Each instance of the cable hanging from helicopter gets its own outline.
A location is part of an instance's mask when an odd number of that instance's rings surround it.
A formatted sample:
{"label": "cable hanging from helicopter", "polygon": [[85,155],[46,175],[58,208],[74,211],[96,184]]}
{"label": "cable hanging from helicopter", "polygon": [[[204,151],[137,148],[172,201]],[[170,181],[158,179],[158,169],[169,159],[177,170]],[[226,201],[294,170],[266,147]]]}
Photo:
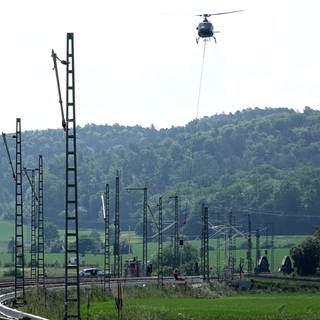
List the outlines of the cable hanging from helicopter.
{"label": "cable hanging from helicopter", "polygon": [[203,73],[205,56],[206,46],[206,42],[211,39],[211,36],[214,40],[216,44],[217,41],[214,35],[215,33],[219,33],[219,31],[215,31],[214,28],[213,24],[207,19],[210,17],[216,15],[230,14],[231,13],[241,12],[244,10],[236,10],[232,11],[228,11],[216,13],[208,14],[209,13],[195,15],[197,16],[204,17],[204,20],[200,23],[199,24],[197,28],[199,38],[196,38],[197,45],[198,44],[201,37],[204,41],[204,46],[202,60],[200,79],[198,95],[196,119],[198,119],[199,109],[200,99],[202,84]]}
{"label": "cable hanging from helicopter", "polygon": [[[197,105],[196,114],[196,121],[195,130],[197,131],[199,113],[200,101],[202,87],[202,83],[204,67],[206,48],[206,42],[213,38],[216,44],[216,39],[214,35],[215,33],[219,33],[219,31],[215,31],[212,23],[207,19],[212,16],[228,14],[241,12],[245,10],[235,10],[233,11],[228,11],[216,13],[211,13],[200,14],[196,15],[204,18],[202,22],[198,24],[197,30],[198,34],[198,38],[196,38],[197,45],[202,37],[204,44],[201,68],[200,79],[198,93]],[[192,174],[193,163],[194,153],[194,142],[192,142],[191,153],[191,160],[190,177]]]}

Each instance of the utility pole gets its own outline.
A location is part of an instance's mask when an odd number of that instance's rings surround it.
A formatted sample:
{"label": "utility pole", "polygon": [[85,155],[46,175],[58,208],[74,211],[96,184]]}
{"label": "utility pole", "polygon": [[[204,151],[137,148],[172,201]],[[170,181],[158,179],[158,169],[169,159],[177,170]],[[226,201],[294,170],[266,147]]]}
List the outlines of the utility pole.
{"label": "utility pole", "polygon": [[251,223],[251,217],[249,213],[248,215],[248,246],[247,257],[248,269],[248,273],[251,273],[252,271],[252,265],[253,267],[252,258],[252,246]]}
{"label": "utility pole", "polygon": [[203,204],[202,207],[202,244],[201,251],[202,269],[203,279],[204,281],[208,281],[210,280],[209,273],[209,243],[208,222],[208,207]]}
{"label": "utility pole", "polygon": [[[221,246],[219,233],[217,234],[216,247],[216,269],[218,277],[218,279],[220,278],[221,270],[221,253],[220,255]],[[218,210],[217,215],[217,225],[219,225],[220,221],[220,214]]]}
{"label": "utility pole", "polygon": [[[31,271],[30,275],[31,279],[35,279],[36,281],[37,275],[37,222],[37,218],[36,201],[38,201],[38,198],[36,194],[35,187],[35,171],[39,171],[38,170],[37,168],[23,168],[26,176],[28,180],[31,187],[31,260],[30,267]],[[28,174],[29,170],[31,173],[31,180]]]}
{"label": "utility pole", "polygon": [[235,259],[234,255],[233,238],[233,213],[232,208],[229,212],[229,221],[228,225],[229,225],[228,244],[228,251],[229,255],[228,262],[228,267],[230,268],[232,276],[234,272],[234,267]]}
{"label": "utility pole", "polygon": [[158,286],[164,287],[163,286],[163,235],[162,233],[163,229],[162,210],[162,197],[159,198],[158,211],[159,209],[158,214]]}
{"label": "utility pole", "polygon": [[176,195],[172,197],[168,197],[171,199],[174,199],[174,241],[173,245],[174,257],[175,265],[172,267],[180,267],[179,264],[179,225],[178,206],[178,196]]}
{"label": "utility pole", "polygon": [[256,232],[256,270],[258,270],[258,266],[259,260],[261,256],[260,245],[260,233],[258,229]]}
{"label": "utility pole", "polygon": [[11,168],[13,177],[15,181],[15,288],[14,305],[17,307],[24,305],[25,301],[25,282],[24,267],[25,263],[24,254],[24,245],[23,222],[23,213],[22,174],[22,163],[21,140],[21,119],[17,117],[16,122],[16,134],[12,137],[15,138],[16,146],[15,169],[14,167],[11,158],[6,138],[6,134],[2,132],[3,140],[5,145]]}
{"label": "utility pole", "polygon": [[43,195],[43,159],[42,155],[39,155],[39,163],[38,168],[39,172],[38,183],[38,224],[37,222],[38,228],[38,233],[37,260],[38,264],[37,279],[37,283],[42,283],[44,288],[45,286],[45,280],[44,257],[44,215],[43,208],[44,210]]}
{"label": "utility pole", "polygon": [[114,275],[119,278],[121,275],[120,251],[120,212],[119,207],[120,203],[119,196],[120,189],[119,182],[120,178],[119,177],[119,171],[117,171],[116,179],[115,194],[115,211],[114,232]]}
{"label": "utility pole", "polygon": [[111,272],[110,267],[110,229],[109,225],[110,217],[109,211],[110,213],[109,207],[110,209],[109,202],[109,184],[106,184],[106,188],[105,195],[101,195],[102,202],[103,212],[105,231],[105,236],[104,257],[104,290],[106,293],[106,281],[108,281],[108,289],[111,290],[110,281]]}
{"label": "utility pole", "polygon": [[148,272],[147,268],[148,262],[147,256],[148,258],[148,226],[147,221],[148,223],[147,216],[148,205],[147,196],[147,186],[140,188],[134,188],[136,187],[130,188],[126,188],[126,191],[143,191],[144,194],[143,199],[143,246],[142,259],[142,263],[145,277],[146,276],[148,276]]}
{"label": "utility pole", "polygon": [[[52,55],[57,82],[62,120],[62,126],[66,134],[66,180],[65,215],[65,287],[64,320],[71,319],[81,319],[80,310],[80,292],[79,269],[78,213],[78,197],[77,174],[77,159],[76,136],[75,80],[74,45],[74,33],[67,33],[67,45],[66,60],[60,60],[52,49]],[[66,103],[65,114],[63,108],[57,64],[57,59],[66,67]]]}
{"label": "utility pole", "polygon": [[272,222],[271,225],[271,270],[269,271],[273,272],[274,270],[274,222]]}

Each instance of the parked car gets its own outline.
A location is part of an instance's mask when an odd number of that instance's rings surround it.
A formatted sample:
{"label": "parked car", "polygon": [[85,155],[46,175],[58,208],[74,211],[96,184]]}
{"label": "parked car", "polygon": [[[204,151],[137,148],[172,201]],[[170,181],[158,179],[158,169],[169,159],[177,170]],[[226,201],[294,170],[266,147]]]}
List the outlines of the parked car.
{"label": "parked car", "polygon": [[79,272],[79,275],[82,277],[92,277],[103,276],[103,271],[101,275],[101,271],[97,268],[91,267],[93,268],[85,268]]}
{"label": "parked car", "polygon": [[[79,272],[79,275],[82,277],[103,277],[104,275],[104,271],[102,271],[95,267],[90,267],[92,268],[85,268]],[[107,272],[106,277],[111,277],[111,273],[109,272]]]}

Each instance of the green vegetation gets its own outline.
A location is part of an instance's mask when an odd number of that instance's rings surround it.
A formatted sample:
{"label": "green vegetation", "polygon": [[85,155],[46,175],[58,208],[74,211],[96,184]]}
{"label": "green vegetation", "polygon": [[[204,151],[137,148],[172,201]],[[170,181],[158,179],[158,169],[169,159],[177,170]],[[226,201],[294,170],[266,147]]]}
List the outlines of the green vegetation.
{"label": "green vegetation", "polygon": [[[53,235],[59,234],[58,239],[52,238],[50,241],[50,248],[47,243],[46,249],[45,258],[46,269],[49,276],[63,276],[64,272],[64,254],[62,250],[64,231],[61,229],[56,232],[55,228],[51,226],[51,231]],[[14,267],[12,250],[8,250],[11,237],[9,235],[12,228],[12,235],[14,230],[14,225],[5,221],[0,221],[0,277],[11,268]],[[98,233],[92,229],[87,230],[80,230],[80,236],[85,238],[92,237],[95,241],[100,240],[100,245],[94,245],[100,247],[100,251],[95,253],[87,252],[80,254],[80,267],[91,266],[97,266],[103,269],[103,263],[104,259],[102,246],[104,239],[102,231]],[[275,264],[275,269],[278,269],[284,256],[290,255],[290,248],[299,246],[308,236],[275,236],[274,241],[275,248],[274,252]],[[122,256],[123,262],[134,256],[141,260],[142,254],[142,238],[134,232],[121,232],[121,241],[130,239],[131,255],[128,250]],[[234,252],[238,263],[241,256],[246,259],[247,245],[247,241],[242,238],[237,238],[235,243],[238,249]],[[209,255],[210,259],[209,263],[213,268],[215,273],[216,267],[217,243],[216,239],[210,239],[209,242],[210,251]],[[29,273],[30,253],[30,231],[26,226],[25,231],[26,238],[25,248],[26,252],[25,259],[26,267],[25,271],[27,277]],[[154,260],[154,270],[156,273],[158,243],[155,241],[148,244],[148,255],[150,260]],[[185,240],[186,246],[190,245],[200,253],[200,240]],[[59,251],[55,253],[50,249],[57,241],[60,244]],[[220,256],[221,268],[224,261],[224,250],[221,246]],[[266,242],[265,236],[261,236],[261,243],[262,253],[264,253],[264,246]],[[171,267],[164,269],[166,275],[171,274]],[[163,243],[164,248],[170,246],[170,240]],[[255,257],[255,247],[253,247],[253,257]],[[3,233],[8,237],[2,237]],[[111,264],[113,258],[111,254]],[[181,261],[184,263],[188,259]],[[180,270],[184,273],[185,270]],[[268,253],[270,256],[270,249]],[[196,261],[192,258],[191,260]]]}
{"label": "green vegetation", "polygon": [[[93,228],[103,230],[100,194],[105,190],[105,184],[110,183],[110,198],[111,210],[113,214],[115,173],[117,169],[121,169],[121,203],[120,210],[122,230],[134,230],[141,234],[142,208],[142,194],[138,192],[124,192],[126,187],[139,187],[147,185],[149,203],[156,216],[156,206],[160,195],[165,199],[163,209],[164,219],[169,220],[173,217],[173,203],[168,201],[168,197],[176,194],[180,195],[181,219],[187,218],[187,222],[183,227],[184,234],[196,237],[200,234],[200,223],[201,205],[203,201],[208,205],[210,220],[215,219],[220,213],[220,221],[225,221],[225,215],[232,206],[237,219],[236,224],[246,225],[247,214],[252,214],[252,228],[256,229],[274,222],[275,234],[311,234],[319,223],[318,213],[320,209],[320,162],[319,158],[320,142],[320,112],[306,107],[303,113],[284,108],[249,109],[230,114],[222,114],[193,121],[182,127],[157,130],[152,126],[148,128],[89,124],[78,130],[79,224],[81,228]],[[65,147],[63,130],[23,131],[23,161],[25,167],[33,167],[39,154],[44,156],[45,195],[44,210],[46,219],[63,228],[64,223],[64,190],[65,186],[64,157]],[[0,177],[2,189],[0,196],[0,217],[14,222],[14,202],[13,181],[4,148],[0,148]],[[25,189],[25,223],[30,221],[28,203],[30,196],[30,189]],[[156,229],[150,216],[150,229]],[[10,145],[12,152],[15,146]]]}
{"label": "green vegetation", "polygon": [[310,237],[306,239],[300,244],[294,247],[290,250],[290,254],[294,261],[294,266],[298,274],[304,276],[314,275],[319,272],[320,268],[320,228],[315,233],[313,237]]}
{"label": "green vegetation", "polygon": [[[320,306],[318,302],[318,293],[300,285],[296,285],[295,290],[289,292],[284,289],[289,285],[278,281],[273,290],[261,292],[256,283],[251,292],[236,292],[224,285],[219,283],[206,284],[198,286],[170,286],[160,289],[153,286],[143,286],[132,288],[124,286],[122,291],[123,307],[121,311],[121,319],[140,320],[152,319],[156,320],[161,319],[171,320],[182,319],[209,319],[230,320],[261,319],[275,320],[292,319],[296,320],[319,319],[320,315]],[[113,288],[111,294],[104,295],[102,289],[92,288],[86,288],[81,291],[82,302],[81,311],[82,317],[93,320],[117,319],[117,312],[115,305],[114,298],[117,294],[117,290]],[[60,319],[63,312],[62,294],[57,291],[47,291],[47,307],[44,308],[43,294],[37,295],[36,290],[32,295],[28,295],[28,305],[26,311],[48,316],[52,320]]]}

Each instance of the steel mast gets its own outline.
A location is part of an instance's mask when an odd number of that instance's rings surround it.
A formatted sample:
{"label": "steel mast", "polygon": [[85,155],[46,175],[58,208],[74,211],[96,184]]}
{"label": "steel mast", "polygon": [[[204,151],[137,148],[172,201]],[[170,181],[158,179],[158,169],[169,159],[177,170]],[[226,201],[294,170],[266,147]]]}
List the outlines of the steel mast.
{"label": "steel mast", "polygon": [[163,227],[162,208],[162,197],[159,197],[158,210],[158,257],[158,286],[164,287],[163,286],[164,282],[163,281]]}
{"label": "steel mast", "polygon": [[139,187],[127,188],[125,189],[129,192],[130,191],[139,190],[144,192],[143,201],[143,244],[142,263],[145,277],[146,276],[148,276],[148,272],[147,267],[148,262],[147,258],[148,254],[148,239],[147,212],[148,205],[147,196],[147,186],[140,188]]}
{"label": "steel mast", "polygon": [[120,250],[120,182],[119,171],[117,171],[116,179],[115,184],[115,210],[114,231],[114,273],[115,277],[120,277],[121,275]]}
{"label": "steel mast", "polygon": [[24,269],[24,247],[23,224],[23,205],[22,182],[22,163],[21,140],[21,119],[16,117],[16,133],[13,137],[16,143],[16,154],[15,169],[14,167],[11,158],[6,138],[6,134],[2,133],[3,140],[5,145],[11,168],[13,177],[15,181],[15,288],[14,305],[18,307],[18,306],[22,306],[25,302],[25,292]]}
{"label": "steel mast", "polygon": [[109,184],[106,184],[105,198],[103,194],[101,196],[103,210],[104,226],[104,233],[105,237],[104,238],[105,242],[104,249],[104,290],[106,293],[106,282],[108,282],[108,287],[109,291],[111,289],[110,282],[111,271],[110,264],[110,212],[109,191]]}
{"label": "steel mast", "polygon": [[[67,45],[66,60],[60,60],[52,49],[52,55],[57,83],[62,120],[62,126],[66,133],[66,184],[65,207],[65,301],[64,320],[69,319],[81,319],[80,312],[80,294],[79,271],[79,261],[78,222],[78,198],[77,173],[76,125],[75,96],[74,50],[74,37],[73,33],[67,33]],[[57,59],[66,67],[66,101],[65,114],[63,108],[57,64]]]}
{"label": "steel mast", "polygon": [[37,221],[38,229],[38,235],[37,244],[38,242],[37,251],[37,260],[38,264],[37,273],[37,283],[41,283],[41,281],[44,287],[45,285],[45,281],[44,258],[44,230],[43,197],[43,159],[42,155],[39,155],[39,164],[38,168],[39,172],[38,183],[38,223]]}
{"label": "steel mast", "polygon": [[[36,182],[35,177],[35,172],[38,171],[38,168],[23,168],[26,176],[28,180],[31,187],[31,262],[30,266],[31,274],[31,279],[37,279],[37,222],[36,224],[37,218],[37,212],[36,207],[37,209],[36,201],[38,201],[38,198],[36,194],[35,186]],[[30,179],[28,172],[31,171],[31,177]]]}

